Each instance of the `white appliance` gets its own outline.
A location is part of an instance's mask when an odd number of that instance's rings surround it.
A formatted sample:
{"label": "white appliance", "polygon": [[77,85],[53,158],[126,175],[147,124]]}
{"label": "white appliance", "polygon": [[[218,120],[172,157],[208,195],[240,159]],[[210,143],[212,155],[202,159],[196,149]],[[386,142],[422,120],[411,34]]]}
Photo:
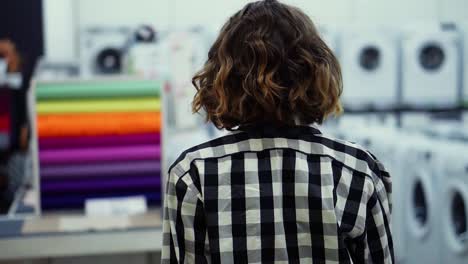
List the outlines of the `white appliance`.
{"label": "white appliance", "polygon": [[124,52],[132,36],[132,30],[128,28],[122,27],[108,28],[93,27],[82,30],[80,37],[80,72],[83,77],[88,77],[98,75],[121,74],[124,69]]}
{"label": "white appliance", "polygon": [[459,154],[464,153],[468,153],[468,145],[457,142],[450,143],[452,144],[447,143],[445,149],[441,151],[441,156],[444,157],[443,164],[441,187],[443,195],[441,197],[441,207],[442,212],[440,213],[442,230],[442,246],[443,250],[441,263],[449,263],[458,264],[467,263],[468,257],[468,164],[468,156]]}
{"label": "white appliance", "polygon": [[428,140],[420,133],[412,135],[408,135],[408,143],[401,165],[404,170],[405,185],[403,192],[404,209],[405,241],[404,263],[415,263],[436,264],[441,263],[441,249],[440,200],[439,169],[440,167],[434,150],[438,148],[433,142]]}
{"label": "white appliance", "polygon": [[395,253],[396,261],[401,262],[405,259],[407,254],[406,247],[406,238],[405,205],[406,178],[405,167],[400,165],[406,160],[406,148],[412,144],[410,140],[405,136],[406,134],[398,130],[395,124],[396,120],[389,118],[386,120],[382,120],[377,117],[358,118],[342,117],[337,126],[328,126],[330,132],[336,137],[352,141],[362,146],[370,151],[385,167],[390,174],[392,179],[392,201],[393,205],[392,212],[392,229]]}
{"label": "white appliance", "polygon": [[398,92],[398,49],[396,35],[386,30],[362,29],[351,29],[341,34],[340,45],[340,57],[344,81],[343,104],[349,108],[378,108],[392,106],[397,104]]}
{"label": "white appliance", "polygon": [[158,33],[154,30],[152,26],[144,25],[137,28],[132,41],[125,55],[125,70],[131,75],[141,76],[152,79],[163,79],[163,77],[166,73],[167,69],[162,65],[164,65],[162,53],[163,51],[158,38]]}
{"label": "white appliance", "polygon": [[200,70],[207,58],[209,38],[205,32],[195,29],[191,31],[176,31],[171,33],[165,40],[162,46],[165,54],[168,67],[170,82],[168,97],[172,115],[168,121],[179,129],[193,129],[200,126],[202,123],[200,115],[196,115],[192,113],[192,102],[196,92],[191,81],[195,73]]}
{"label": "white appliance", "polygon": [[459,42],[459,34],[455,31],[445,31],[438,29],[429,30],[422,27],[417,30],[409,30],[403,34],[402,43],[402,99],[403,103],[411,106],[452,106],[457,104],[459,87],[459,62],[460,57]]}
{"label": "white appliance", "polygon": [[411,143],[403,132],[397,130],[394,126],[384,125],[374,125],[368,129],[371,134],[369,149],[385,167],[392,179],[392,229],[394,245],[395,255],[397,261],[403,261],[407,256],[405,233],[406,233],[405,210],[405,186],[407,185],[405,167],[401,166],[407,153],[406,148]]}

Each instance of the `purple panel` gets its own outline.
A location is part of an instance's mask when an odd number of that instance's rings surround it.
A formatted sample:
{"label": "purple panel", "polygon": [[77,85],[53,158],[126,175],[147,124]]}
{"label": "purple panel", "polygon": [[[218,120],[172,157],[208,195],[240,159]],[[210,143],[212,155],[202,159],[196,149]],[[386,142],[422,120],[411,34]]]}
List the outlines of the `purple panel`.
{"label": "purple panel", "polygon": [[155,159],[160,160],[161,156],[161,150],[159,145],[141,145],[143,146],[121,147],[107,147],[83,149],[68,149],[46,150],[40,151],[39,156],[41,166],[56,164],[75,164],[92,162],[97,163],[103,162],[122,161],[148,160]]}
{"label": "purple panel", "polygon": [[128,192],[126,193],[117,193],[110,195],[109,194],[105,195],[93,194],[95,195],[79,195],[67,196],[47,197],[43,197],[41,201],[41,205],[43,210],[59,209],[72,209],[83,209],[85,205],[85,200],[93,198],[109,198],[118,197],[141,196],[145,196],[148,204],[160,204],[161,198],[161,194],[156,192],[134,192],[132,193]]}
{"label": "purple panel", "polygon": [[153,160],[149,161],[138,161],[118,163],[87,164],[71,165],[66,165],[42,166],[40,171],[42,179],[55,179],[59,178],[63,179],[68,178],[97,178],[117,176],[151,174],[159,174],[161,170],[161,163],[157,160]]}
{"label": "purple panel", "polygon": [[84,193],[92,191],[97,191],[110,192],[120,190],[130,190],[149,189],[160,190],[161,180],[158,174],[153,176],[137,177],[131,177],[107,179],[80,180],[42,181],[41,184],[41,193],[60,193],[75,192]]}
{"label": "purple panel", "polygon": [[145,134],[123,135],[94,136],[67,137],[63,137],[41,138],[39,141],[39,146],[40,150],[45,150],[55,148],[87,148],[91,147],[114,146],[121,146],[144,145],[152,144],[159,145],[161,137],[159,133],[153,134]]}

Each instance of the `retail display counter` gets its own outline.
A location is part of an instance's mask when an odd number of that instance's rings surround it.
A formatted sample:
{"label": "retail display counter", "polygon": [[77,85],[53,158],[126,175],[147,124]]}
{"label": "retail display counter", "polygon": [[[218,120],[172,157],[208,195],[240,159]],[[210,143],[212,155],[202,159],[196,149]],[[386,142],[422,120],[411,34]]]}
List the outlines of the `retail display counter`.
{"label": "retail display counter", "polygon": [[22,218],[9,218],[0,220],[0,260],[51,258],[71,256],[87,256],[100,254],[156,252],[160,251],[162,243],[161,214],[159,208],[144,214],[131,216],[91,217],[74,214],[51,214],[38,217]]}

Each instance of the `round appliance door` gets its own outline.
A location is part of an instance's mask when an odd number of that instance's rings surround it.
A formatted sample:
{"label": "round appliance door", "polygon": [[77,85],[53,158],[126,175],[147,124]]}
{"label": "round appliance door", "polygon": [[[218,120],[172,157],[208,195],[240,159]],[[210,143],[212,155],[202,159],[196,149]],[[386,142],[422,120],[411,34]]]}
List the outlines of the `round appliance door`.
{"label": "round appliance door", "polygon": [[441,44],[434,42],[425,43],[420,47],[418,55],[420,67],[428,72],[436,72],[440,70],[443,66],[446,59],[446,53],[443,46]]}
{"label": "round appliance door", "polygon": [[368,72],[373,72],[377,70],[381,64],[382,58],[382,53],[379,47],[375,45],[367,45],[362,48],[359,54],[359,66],[363,69]]}
{"label": "round appliance door", "polygon": [[422,169],[414,171],[409,184],[409,189],[407,195],[409,195],[406,199],[408,203],[407,210],[408,223],[409,227],[409,233],[418,240],[424,240],[431,232],[433,193],[430,175],[427,171]]}
{"label": "round appliance door", "polygon": [[122,54],[120,50],[120,49],[109,47],[103,49],[97,54],[95,64],[95,68],[97,72],[97,73],[104,74],[114,74],[121,73],[122,71]]}
{"label": "round appliance door", "polygon": [[451,254],[455,254],[468,253],[468,217],[467,219],[468,211],[468,187],[466,186],[466,182],[456,181],[452,181],[448,186],[445,193],[443,207],[445,211],[443,225],[445,237],[446,237],[448,246],[451,250]]}

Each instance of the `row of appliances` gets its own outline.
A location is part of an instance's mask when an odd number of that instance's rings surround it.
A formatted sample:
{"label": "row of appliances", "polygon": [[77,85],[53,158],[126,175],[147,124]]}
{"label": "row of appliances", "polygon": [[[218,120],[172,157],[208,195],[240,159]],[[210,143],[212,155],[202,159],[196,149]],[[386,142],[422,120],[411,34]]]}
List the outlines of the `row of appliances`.
{"label": "row of appliances", "polygon": [[323,39],[336,53],[341,63],[343,73],[344,85],[343,101],[346,107],[354,109],[385,108],[397,106],[418,107],[450,107],[457,106],[468,101],[468,67],[464,67],[468,62],[468,25],[463,23],[455,25],[413,25],[406,28],[372,27],[359,27],[351,26],[347,28],[335,29],[323,27],[321,31]]}
{"label": "row of appliances", "polygon": [[[370,120],[360,117],[344,118],[338,123],[328,128],[331,133],[340,138],[344,138],[357,143],[370,150],[384,165],[392,176],[393,188],[392,201],[393,199],[392,227],[396,257],[399,263],[466,263],[468,256],[468,161],[466,154],[468,150],[468,126],[461,123],[451,123],[435,124],[416,129],[410,126],[397,129],[392,122],[386,122]],[[460,135],[460,131],[465,131],[465,135],[456,139],[449,139],[447,135]]]}
{"label": "row of appliances", "polygon": [[[324,40],[333,50],[341,62],[344,80],[343,103],[349,108],[354,109],[385,108],[397,106],[424,107],[452,107],[468,101],[468,67],[463,67],[468,61],[467,47],[468,23],[454,25],[415,25],[399,28],[360,26],[350,26],[341,28],[321,27],[320,31]],[[204,59],[215,34],[208,29],[197,28],[188,30],[183,34],[191,34],[190,38],[180,36],[180,32],[163,32],[158,35],[151,27],[144,26],[136,29],[122,27],[108,28],[88,28],[81,31],[80,62],[81,73],[85,76],[122,73],[150,73],[154,77],[165,70],[170,74],[173,69],[161,69],[161,66],[179,59],[175,57],[167,58],[173,54],[174,41],[180,40],[178,45],[186,50],[191,49],[192,60]],[[200,62],[194,65],[201,66]]]}

